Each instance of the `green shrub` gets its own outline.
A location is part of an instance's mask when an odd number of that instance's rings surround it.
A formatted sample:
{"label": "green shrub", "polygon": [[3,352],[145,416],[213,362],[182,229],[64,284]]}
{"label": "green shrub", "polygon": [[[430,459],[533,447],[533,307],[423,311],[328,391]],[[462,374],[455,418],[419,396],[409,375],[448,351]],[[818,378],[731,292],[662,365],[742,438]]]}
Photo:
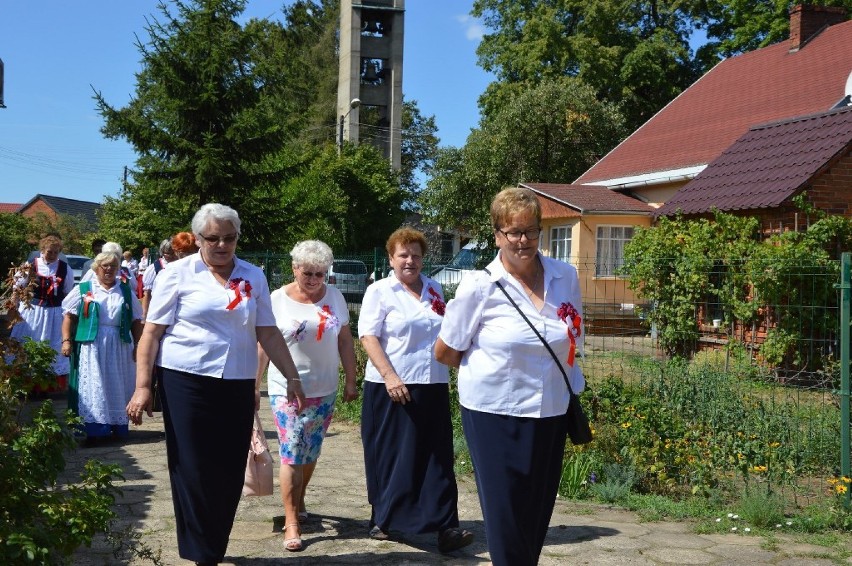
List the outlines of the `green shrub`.
{"label": "green shrub", "polygon": [[114,518],[111,507],[118,490],[112,483],[121,477],[121,468],[90,460],[78,478],[67,484],[58,484],[56,480],[65,467],[64,453],[76,447],[73,431],[79,420],[68,410],[61,421],[57,419],[52,401],[47,400],[34,407],[25,403],[25,396],[34,383],[44,382],[54,356],[49,344],[29,341],[20,347],[8,340],[0,343],[5,356],[0,361],[0,516],[0,564],[51,564],[63,562],[81,545],[89,545],[96,533],[107,533]]}

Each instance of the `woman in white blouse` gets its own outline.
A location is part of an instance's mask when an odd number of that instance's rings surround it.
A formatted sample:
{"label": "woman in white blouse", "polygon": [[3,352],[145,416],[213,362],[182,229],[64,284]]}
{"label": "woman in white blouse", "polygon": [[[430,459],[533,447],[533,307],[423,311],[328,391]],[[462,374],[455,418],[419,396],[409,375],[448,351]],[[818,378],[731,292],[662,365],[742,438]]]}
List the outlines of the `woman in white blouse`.
{"label": "woman in white blouse", "polygon": [[566,413],[570,396],[562,374],[548,350],[496,284],[500,282],[557,355],[569,378],[575,394],[583,390],[585,382],[578,364],[582,341],[582,306],[577,270],[567,263],[543,256],[538,251],[541,215],[540,203],[532,190],[512,187],[500,191],[491,204],[491,218],[499,254],[485,269],[465,275],[449,305],[435,349],[437,360],[459,369],[459,395],[462,408],[462,421],[474,468],[491,560],[494,566],[534,566],[538,562],[556,498],[567,434]]}
{"label": "woman in white blouse", "polygon": [[136,390],[126,409],[132,422],[141,424],[143,411],[152,416],[151,380],[154,364],[161,368],[161,397],[166,435],[167,454],[180,557],[201,564],[217,564],[223,560],[243,485],[246,457],[259,396],[254,386],[257,369],[257,342],[261,343],[273,362],[288,379],[288,397],[305,402],[293,361],[272,314],[268,286],[262,270],[234,256],[241,225],[237,211],[220,204],[205,204],[193,216],[192,227],[200,252],[173,262],[154,281],[152,296],[137,356]]}
{"label": "woman in white blouse", "polygon": [[427,247],[423,234],[411,228],[400,228],[389,237],[386,246],[393,274],[369,286],[364,296],[359,317],[359,336],[369,358],[363,383],[362,429],[368,496],[372,509],[369,534],[373,539],[386,540],[391,530],[411,534],[437,532],[439,552],[451,552],[473,542],[473,533],[459,528],[457,506],[458,492],[453,467],[454,455],[449,400],[448,369],[434,359],[432,352],[445,309],[441,285],[421,274],[423,254]]}
{"label": "woman in white blouse", "polygon": [[81,417],[87,441],[112,436],[125,437],[128,433],[128,419],[125,408],[135,389],[136,366],[133,355],[142,332],[141,305],[138,299],[130,290],[129,284],[121,282],[117,278],[120,268],[120,256],[110,252],[102,252],[94,258],[91,268],[95,276],[74,288],[63,301],[62,354],[68,358],[76,347],[69,388],[68,407]]}
{"label": "woman in white blouse", "polygon": [[[33,391],[37,393],[64,391],[67,387],[67,378],[69,371],[69,359],[61,355],[63,314],[61,306],[64,299],[74,287],[73,271],[67,263],[59,258],[62,247],[62,240],[56,235],[47,235],[39,241],[40,254],[32,261],[29,273],[17,272],[14,277],[15,285],[12,296],[13,301],[18,302],[18,309],[21,319],[11,330],[11,338],[21,342],[26,338],[38,341],[48,341],[56,353],[52,368],[53,372],[56,376],[56,383],[44,389],[37,385]],[[25,290],[28,286],[32,288],[32,299],[28,300]]]}
{"label": "woman in white blouse", "polygon": [[[298,242],[291,252],[294,281],[271,293],[272,308],[278,328],[286,340],[300,377],[306,401],[301,409],[288,398],[288,384],[283,375],[273,365],[268,372],[268,394],[279,437],[281,467],[279,476],[282,500],[285,509],[284,546],[289,552],[302,550],[300,522],[308,519],[305,501],[306,489],[315,469],[325,435],[332,419],[339,382],[338,369],[342,365],[345,377],[343,399],[347,402],[357,399],[356,369],[353,339],[350,331],[348,306],[341,292],[336,287],[325,285],[325,278],[333,260],[332,251],[327,244],[316,240]],[[259,360],[256,389],[260,389],[262,378],[269,364],[269,357],[260,345],[258,351]]]}

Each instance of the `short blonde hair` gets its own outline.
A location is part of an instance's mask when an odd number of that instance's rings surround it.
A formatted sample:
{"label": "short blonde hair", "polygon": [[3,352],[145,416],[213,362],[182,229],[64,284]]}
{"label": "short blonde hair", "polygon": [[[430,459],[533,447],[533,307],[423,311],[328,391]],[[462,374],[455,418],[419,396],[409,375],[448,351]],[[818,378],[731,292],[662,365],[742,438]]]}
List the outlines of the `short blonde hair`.
{"label": "short blonde hair", "polygon": [[119,255],[113,252],[109,251],[105,251],[98,254],[92,261],[91,268],[93,271],[97,268],[102,266],[102,265],[114,263],[118,268],[121,263]]}
{"label": "short blonde hair", "polygon": [[539,200],[534,191],[524,187],[506,187],[495,196],[490,207],[490,213],[493,230],[497,230],[509,223],[514,216],[525,214],[532,214],[540,225],[542,214]]}

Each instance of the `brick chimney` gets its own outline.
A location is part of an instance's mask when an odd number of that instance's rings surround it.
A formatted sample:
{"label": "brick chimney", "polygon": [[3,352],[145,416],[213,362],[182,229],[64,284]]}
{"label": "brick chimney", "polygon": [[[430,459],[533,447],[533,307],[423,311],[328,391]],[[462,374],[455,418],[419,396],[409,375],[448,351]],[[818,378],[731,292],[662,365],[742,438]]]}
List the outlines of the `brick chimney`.
{"label": "brick chimney", "polygon": [[829,7],[799,4],[790,9],[790,51],[797,51],[826,27],[846,21],[846,10],[842,7]]}

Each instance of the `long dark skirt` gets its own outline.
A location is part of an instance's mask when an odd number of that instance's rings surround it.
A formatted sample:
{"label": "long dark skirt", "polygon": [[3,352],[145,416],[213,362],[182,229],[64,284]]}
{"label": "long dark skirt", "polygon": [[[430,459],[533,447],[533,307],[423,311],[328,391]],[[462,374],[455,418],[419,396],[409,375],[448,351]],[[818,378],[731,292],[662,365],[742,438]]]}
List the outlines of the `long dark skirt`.
{"label": "long dark skirt", "polygon": [[559,483],[567,432],[565,416],[545,418],[523,418],[462,409],[462,422],[474,468],[480,502],[483,514],[490,557],[494,566],[535,566],[538,562],[552,514]]}
{"label": "long dark skirt", "polygon": [[407,385],[412,401],[403,406],[391,401],[383,384],[364,382],[361,427],[364,452],[368,498],[372,508],[371,525],[376,525],[386,532],[392,530],[410,534],[434,532],[459,525],[457,507],[458,495],[453,466],[453,443],[449,404],[448,384]]}
{"label": "long dark skirt", "polygon": [[253,423],[254,401],[254,380],[227,380],[195,375],[163,368],[161,376],[161,396],[166,437],[167,457],[175,516],[179,553],[182,558],[198,562],[223,562],[235,514],[241,497],[247,456]]}

